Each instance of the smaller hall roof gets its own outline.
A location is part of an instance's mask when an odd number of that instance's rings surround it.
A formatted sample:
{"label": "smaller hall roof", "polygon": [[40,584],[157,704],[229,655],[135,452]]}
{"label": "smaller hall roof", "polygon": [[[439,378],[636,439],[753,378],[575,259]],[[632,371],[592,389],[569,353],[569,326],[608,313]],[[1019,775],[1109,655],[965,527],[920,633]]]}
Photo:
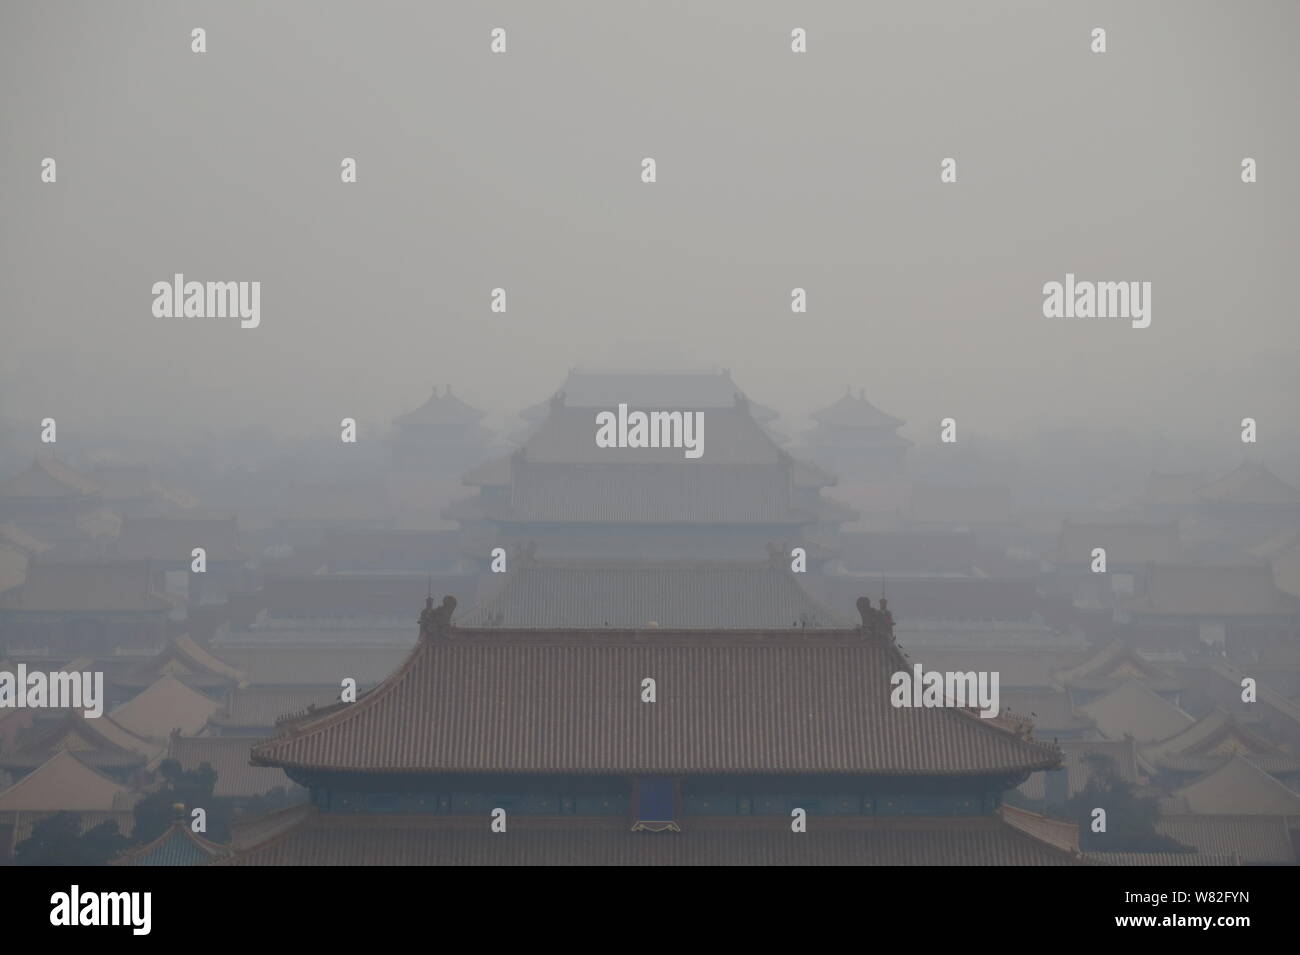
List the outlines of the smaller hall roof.
{"label": "smaller hall roof", "polygon": [[865,398],[865,392],[861,390],[855,396],[847,386],[845,394],[832,404],[811,414],[812,418],[824,427],[836,429],[845,428],[850,429],[893,430],[903,425],[904,421],[880,410]]}
{"label": "smaller hall roof", "polygon": [[71,752],[65,750],[57,753],[37,768],[0,793],[0,812],[15,811],[106,811],[128,808],[132,797],[127,788],[91,768]]}
{"label": "smaller hall roof", "polygon": [[141,693],[115,708],[111,715],[114,721],[137,736],[157,740],[168,739],[177,728],[183,735],[194,735],[204,728],[209,718],[219,711],[220,706],[216,701],[189,687],[171,674],[166,674]]}
{"label": "smaller hall roof", "polygon": [[392,423],[400,428],[422,428],[472,424],[477,422],[484,417],[485,413],[469,405],[453,394],[449,384],[440,396],[436,384],[431,396],[425,403],[413,410],[397,416]]}

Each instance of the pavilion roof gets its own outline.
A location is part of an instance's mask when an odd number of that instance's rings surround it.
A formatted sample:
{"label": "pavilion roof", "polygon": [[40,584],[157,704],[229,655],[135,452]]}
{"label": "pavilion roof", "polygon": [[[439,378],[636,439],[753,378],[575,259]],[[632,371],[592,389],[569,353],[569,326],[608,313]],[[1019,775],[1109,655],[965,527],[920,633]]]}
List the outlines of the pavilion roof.
{"label": "pavilion roof", "polygon": [[143,845],[132,847],[108,864],[117,866],[182,866],[205,865],[228,853],[228,848],[194,833],[186,820],[176,820],[166,830],[153,840]]}
{"label": "pavilion roof", "polygon": [[811,417],[821,425],[828,428],[875,429],[892,431],[905,423],[902,419],[897,418],[882,411],[869,402],[862,391],[855,396],[850,389],[846,389],[846,393],[829,406],[813,413]]}
{"label": "pavilion roof", "polygon": [[1175,791],[1168,802],[1172,810],[1200,814],[1248,814],[1300,816],[1300,793],[1296,792],[1257,766],[1247,756],[1235,755],[1217,768]]}
{"label": "pavilion roof", "polygon": [[1222,708],[1217,708],[1190,726],[1168,738],[1144,747],[1143,756],[1148,762],[1168,769],[1183,770],[1194,768],[1208,769],[1218,767],[1234,756],[1241,754],[1247,755],[1254,764],[1264,766],[1267,761],[1277,762],[1293,769],[1300,768],[1300,764],[1276,744],[1264,739],[1241,723],[1236,716]]}
{"label": "pavilion roof", "polygon": [[64,718],[51,728],[23,742],[18,748],[22,754],[53,754],[62,750],[75,752],[80,755],[99,754],[114,754],[130,756],[129,762],[150,758],[160,752],[159,744],[139,736],[119,724],[106,714],[93,718],[87,718],[82,710],[73,709],[66,712]]}
{"label": "pavilion roof", "polygon": [[1118,686],[1105,695],[1078,707],[1078,711],[1092,720],[1108,739],[1121,739],[1127,736],[1141,742],[1163,739],[1189,726],[1194,722],[1193,718],[1176,705],[1164,699],[1145,685],[1132,680]]}
{"label": "pavilion roof", "polygon": [[107,811],[129,807],[130,794],[127,788],[91,768],[70,751],[64,750],[57,753],[37,768],[0,793],[0,811]]}
{"label": "pavilion roof", "polygon": [[1183,688],[1184,681],[1168,673],[1144,658],[1132,647],[1117,638],[1100,648],[1086,659],[1057,673],[1057,679],[1062,685],[1077,689],[1091,690],[1112,688],[1118,683],[1135,680],[1157,691],[1170,691]]}
{"label": "pavilion roof", "polygon": [[416,427],[421,428],[472,424],[484,417],[485,413],[469,405],[453,394],[449,384],[441,396],[435,386],[429,399],[422,405],[395,418],[393,423],[400,428]]}
{"label": "pavilion roof", "polygon": [[239,670],[217,657],[186,633],[172,639],[162,651],[112,678],[112,682],[118,686],[150,686],[162,676],[170,674],[193,686],[217,686],[242,682],[244,676]]}
{"label": "pavilion roof", "polygon": [[137,736],[157,740],[167,740],[173,731],[178,729],[184,735],[195,735],[220,708],[217,702],[188,686],[171,674],[166,674],[136,696],[115,708],[111,714],[114,721]]}

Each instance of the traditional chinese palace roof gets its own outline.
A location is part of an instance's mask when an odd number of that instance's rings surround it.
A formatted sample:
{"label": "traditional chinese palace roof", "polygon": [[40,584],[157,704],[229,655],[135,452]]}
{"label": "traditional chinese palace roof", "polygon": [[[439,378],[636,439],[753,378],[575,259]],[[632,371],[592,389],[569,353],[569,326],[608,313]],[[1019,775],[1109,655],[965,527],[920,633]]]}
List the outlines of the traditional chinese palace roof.
{"label": "traditional chinese palace roof", "polygon": [[146,561],[38,562],[29,565],[26,581],[22,585],[0,595],[0,610],[33,613],[164,613],[175,607],[175,601],[155,589],[153,565]]}
{"label": "traditional chinese palace roof", "polygon": [[[845,774],[891,776],[1018,776],[1059,765],[1059,751],[955,708],[893,708],[889,700],[892,673],[911,670],[892,640],[865,630],[526,630],[463,628],[446,623],[456,602],[448,599],[441,610],[426,609],[427,625],[413,652],[394,675],[358,700],[286,725],[279,736],[253,748],[253,763],[290,770],[382,773],[787,774]],[[641,702],[642,679],[656,680],[657,702]]]}
{"label": "traditional chinese palace roof", "polygon": [[100,488],[95,482],[72,469],[52,455],[43,454],[36,457],[28,469],[0,483],[0,499],[26,500],[60,498],[73,498],[97,495]]}
{"label": "traditional chinese palace roof", "polygon": [[[744,395],[727,372],[628,373],[575,371],[571,371],[559,390],[568,406],[592,409],[615,409],[619,403],[626,403],[631,408],[666,410],[704,410],[732,407],[737,395]],[[543,401],[529,407],[519,414],[523,419],[534,421],[544,419],[548,413],[548,402]],[[767,423],[779,416],[776,411],[750,401],[750,409],[756,420]]]}
{"label": "traditional chinese palace roof", "polygon": [[[904,421],[880,410],[867,400],[861,391],[855,396],[850,389],[846,389],[846,394],[829,406],[813,413],[811,417],[823,427],[833,429],[877,430],[891,431],[903,425]],[[899,442],[908,443],[904,439],[898,438]]]}
{"label": "traditional chinese palace roof", "polygon": [[450,425],[459,426],[471,425],[483,418],[485,413],[467,404],[452,394],[449,384],[440,396],[435,385],[432,396],[421,406],[394,419],[394,424],[400,428],[438,428]]}
{"label": "traditional chinese palace roof", "polygon": [[177,820],[165,831],[149,843],[130,849],[109,864],[119,866],[187,866],[206,865],[228,853],[226,848],[192,832],[189,825],[183,820]]}

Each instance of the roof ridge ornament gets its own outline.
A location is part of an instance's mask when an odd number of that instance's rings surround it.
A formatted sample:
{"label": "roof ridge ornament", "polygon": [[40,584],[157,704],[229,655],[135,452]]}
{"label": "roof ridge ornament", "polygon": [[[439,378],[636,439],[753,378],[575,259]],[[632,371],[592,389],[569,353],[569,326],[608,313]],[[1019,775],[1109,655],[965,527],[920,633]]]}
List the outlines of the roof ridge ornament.
{"label": "roof ridge ornament", "polygon": [[426,605],[419,618],[420,630],[420,635],[425,638],[446,637],[450,628],[451,618],[458,602],[452,595],[445,595],[439,608],[434,608],[432,595],[426,598]]}
{"label": "roof ridge ornament", "polygon": [[890,643],[894,643],[894,618],[888,608],[886,598],[880,598],[880,608],[876,609],[871,606],[870,598],[864,596],[857,600],[856,605],[862,619],[861,629],[865,637],[876,639],[887,639]]}

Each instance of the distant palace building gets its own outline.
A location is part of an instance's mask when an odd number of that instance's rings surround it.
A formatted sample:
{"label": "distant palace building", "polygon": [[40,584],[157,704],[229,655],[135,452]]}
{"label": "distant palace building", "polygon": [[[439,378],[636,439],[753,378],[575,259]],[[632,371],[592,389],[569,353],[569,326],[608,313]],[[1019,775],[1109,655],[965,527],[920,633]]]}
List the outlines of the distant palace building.
{"label": "distant palace building", "polygon": [[863,602],[863,627],[832,630],[542,630],[462,628],[451,622],[454,598],[435,608],[431,597],[421,618],[419,643],[395,674],[353,704],[340,703],[282,725],[278,736],[253,748],[253,764],[280,768],[311,791],[311,806],[258,820],[252,833],[237,834],[234,864],[737,864],[913,864],[1052,865],[1078,862],[1076,828],[1002,806],[1002,794],[1035,772],[1058,767],[1060,752],[1003,723],[954,708],[895,709],[890,703],[890,676],[909,665],[892,641],[892,624]]}
{"label": "distant palace building", "polygon": [[865,393],[861,391],[856,396],[847,388],[845,395],[833,404],[812,414],[816,427],[804,433],[801,444],[809,457],[846,479],[857,480],[898,476],[903,472],[904,458],[912,443],[895,432],[905,422],[878,409],[865,399]]}
{"label": "distant palace building", "polygon": [[67,562],[36,561],[29,566],[24,583],[0,595],[0,640],[10,652],[100,656],[118,652],[158,652],[168,643],[169,619],[183,611],[184,601],[161,590],[155,566],[149,561],[120,560]]}
{"label": "distant palace building", "polygon": [[[702,410],[732,407],[738,394],[748,401],[752,417],[766,428],[780,415],[775,410],[748,399],[726,370],[665,373],[629,373],[584,371],[572,368],[558,392],[565,394],[568,406],[612,410],[621,402],[632,408],[667,410],[675,409]],[[541,401],[524,409],[518,415],[527,423],[523,429],[511,436],[517,443],[524,444],[541,423],[550,415],[550,401]]]}
{"label": "distant palace building", "polygon": [[394,466],[400,470],[417,471],[438,476],[452,476],[477,463],[487,456],[491,435],[480,423],[485,413],[472,407],[454,395],[449,384],[441,395],[435,387],[432,395],[423,405],[394,419],[396,433],[391,440]]}
{"label": "distant palace building", "polygon": [[27,469],[0,482],[0,524],[11,524],[35,539],[54,545],[54,552],[60,557],[77,558],[97,556],[101,542],[117,532],[121,520],[106,510],[99,485],[71,468],[51,453],[41,453]]}
{"label": "distant palace building", "polygon": [[1187,536],[1207,556],[1230,562],[1284,531],[1300,531],[1300,490],[1282,479],[1261,463],[1247,461],[1224,477],[1197,490],[1195,512],[1187,523]]}
{"label": "distant palace building", "polygon": [[[568,382],[578,393],[559,392],[548,402],[546,416],[535,422],[522,448],[469,472],[463,482],[479,488],[479,495],[452,503],[443,516],[461,523],[468,547],[485,556],[494,547],[534,543],[540,556],[591,559],[762,559],[769,543],[795,546],[819,529],[829,535],[855,515],[849,508],[820,496],[835,478],[816,467],[793,459],[762,427],[758,410],[737,390],[722,399],[722,385],[731,386],[728,375],[591,375],[574,373]],[[634,410],[702,412],[704,453],[699,459],[686,459],[681,448],[601,448],[596,442],[598,412],[616,410],[621,403]],[[811,571],[826,555],[807,546]]]}

